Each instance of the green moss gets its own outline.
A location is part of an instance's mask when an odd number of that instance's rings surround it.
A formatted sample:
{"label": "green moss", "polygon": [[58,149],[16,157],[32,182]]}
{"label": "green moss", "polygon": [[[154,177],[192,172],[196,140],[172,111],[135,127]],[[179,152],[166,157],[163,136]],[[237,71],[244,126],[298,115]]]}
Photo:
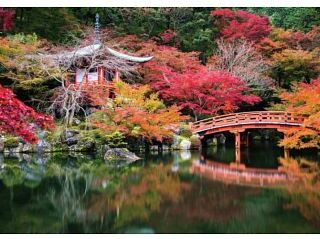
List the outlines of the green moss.
{"label": "green moss", "polygon": [[19,138],[11,136],[7,136],[4,141],[4,146],[7,148],[13,148],[18,147],[19,143]]}
{"label": "green moss", "polygon": [[190,138],[192,136],[192,132],[189,126],[188,125],[184,125],[180,127],[180,136],[184,137],[185,138]]}

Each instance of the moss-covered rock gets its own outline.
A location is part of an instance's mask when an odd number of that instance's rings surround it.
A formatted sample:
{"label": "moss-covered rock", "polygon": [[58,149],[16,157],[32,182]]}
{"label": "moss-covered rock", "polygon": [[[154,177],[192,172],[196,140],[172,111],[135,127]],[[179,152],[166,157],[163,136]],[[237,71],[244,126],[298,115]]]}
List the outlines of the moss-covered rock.
{"label": "moss-covered rock", "polygon": [[12,136],[6,136],[4,139],[4,147],[7,148],[15,148],[19,146],[19,138]]}
{"label": "moss-covered rock", "polygon": [[124,148],[111,148],[105,153],[104,158],[104,159],[109,161],[112,160],[122,161],[123,160],[130,162],[133,162],[140,159],[138,156],[128,150]]}

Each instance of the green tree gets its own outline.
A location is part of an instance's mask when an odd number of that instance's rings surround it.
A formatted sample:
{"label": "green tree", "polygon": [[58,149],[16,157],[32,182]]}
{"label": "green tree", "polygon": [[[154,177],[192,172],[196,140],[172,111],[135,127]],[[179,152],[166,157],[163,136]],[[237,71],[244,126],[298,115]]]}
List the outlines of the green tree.
{"label": "green tree", "polygon": [[263,15],[267,15],[271,21],[273,25],[287,29],[291,29],[305,31],[305,32],[310,31],[313,25],[320,25],[320,9],[315,7],[309,8],[300,8],[302,7],[294,8],[287,7],[285,8],[250,8],[247,10]]}
{"label": "green tree", "polygon": [[65,43],[72,42],[74,36],[80,36],[81,30],[78,21],[74,16],[71,11],[67,8],[40,8],[34,7],[32,8],[16,8],[16,15],[14,31],[17,32],[31,33],[35,33],[39,36],[47,39],[50,41],[58,43]]}

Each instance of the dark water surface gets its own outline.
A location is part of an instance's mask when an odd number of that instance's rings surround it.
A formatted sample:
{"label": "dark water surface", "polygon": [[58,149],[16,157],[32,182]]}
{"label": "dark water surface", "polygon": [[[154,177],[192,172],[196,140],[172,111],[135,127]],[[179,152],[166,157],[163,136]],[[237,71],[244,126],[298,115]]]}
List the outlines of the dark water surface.
{"label": "dark water surface", "polygon": [[[100,155],[76,155],[58,154],[42,156],[32,155],[8,156],[0,155],[0,233],[6,233],[309,233],[320,232],[319,221],[320,208],[316,201],[311,205],[306,203],[284,187],[258,187],[235,185],[213,180],[190,172],[193,163],[201,158],[200,152],[185,152],[157,153],[146,156],[147,160],[143,160],[127,166],[110,165],[105,163]],[[267,143],[257,143],[241,152],[241,161],[249,167],[275,168],[279,166],[278,158],[284,155],[282,150]],[[201,155],[206,159],[225,163],[229,163],[235,160],[233,147],[225,146],[211,149]],[[316,152],[304,155],[307,159],[318,160]]]}

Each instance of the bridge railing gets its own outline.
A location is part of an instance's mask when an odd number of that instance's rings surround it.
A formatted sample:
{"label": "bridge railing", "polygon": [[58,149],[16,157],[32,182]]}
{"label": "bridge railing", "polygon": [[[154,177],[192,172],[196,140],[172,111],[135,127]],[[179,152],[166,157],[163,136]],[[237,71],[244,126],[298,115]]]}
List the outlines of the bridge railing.
{"label": "bridge railing", "polygon": [[258,124],[269,123],[278,124],[276,123],[283,124],[301,124],[306,117],[296,115],[293,113],[278,111],[254,111],[252,112],[246,112],[230,114],[218,116],[194,122],[191,126],[193,132],[199,132],[207,130],[230,125],[243,124]]}

